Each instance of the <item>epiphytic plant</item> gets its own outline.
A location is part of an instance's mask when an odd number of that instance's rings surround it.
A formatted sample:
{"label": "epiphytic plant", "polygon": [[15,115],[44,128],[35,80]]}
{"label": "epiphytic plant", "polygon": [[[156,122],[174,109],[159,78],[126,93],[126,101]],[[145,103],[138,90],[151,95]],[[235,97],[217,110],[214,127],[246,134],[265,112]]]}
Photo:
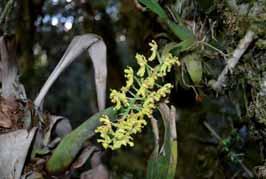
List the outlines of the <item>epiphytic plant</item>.
{"label": "epiphytic plant", "polygon": [[[126,85],[119,90],[111,90],[110,97],[111,100],[115,105],[114,109],[118,111],[118,120],[112,123],[107,115],[103,115],[100,119],[102,126],[97,127],[96,132],[100,133],[101,139],[97,140],[102,144],[104,148],[110,148],[113,150],[117,149],[124,145],[134,146],[132,135],[141,132],[142,128],[147,124],[146,118],[151,118],[153,112],[157,107],[158,102],[169,94],[173,85],[168,83],[161,85],[162,78],[166,76],[167,72],[169,72],[174,65],[180,65],[178,58],[169,53],[162,54],[158,53],[158,46],[154,40],[150,44],[152,55],[147,59],[144,55],[136,54],[135,58],[139,66],[137,73],[135,74],[132,68],[128,66],[125,70]],[[156,60],[160,63],[153,67],[147,63]]]}

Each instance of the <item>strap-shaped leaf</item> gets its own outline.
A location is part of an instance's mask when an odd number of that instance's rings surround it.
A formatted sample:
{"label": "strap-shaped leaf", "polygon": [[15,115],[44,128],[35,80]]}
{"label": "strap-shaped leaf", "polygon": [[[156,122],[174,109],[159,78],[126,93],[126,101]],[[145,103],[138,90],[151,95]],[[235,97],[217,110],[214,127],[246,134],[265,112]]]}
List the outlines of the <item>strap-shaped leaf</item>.
{"label": "strap-shaped leaf", "polygon": [[177,36],[180,40],[185,41],[185,40],[192,41],[192,42],[195,41],[194,36],[191,30],[190,30],[183,25],[174,23],[173,21],[169,20],[166,21],[166,22],[171,31]]}
{"label": "strap-shaped leaf", "polygon": [[35,106],[40,109],[42,107],[43,101],[50,88],[55,81],[66,68],[80,55],[87,50],[91,58],[93,65],[95,74],[95,78],[98,106],[99,110],[105,109],[106,85],[107,72],[106,57],[106,46],[102,38],[94,34],[86,34],[84,35],[76,36],[72,41],[61,59],[47,80],[40,91],[34,102]]}
{"label": "strap-shaped leaf", "polygon": [[166,13],[162,7],[161,7],[159,3],[154,0],[139,0],[139,1],[152,11],[158,15],[159,17],[164,19],[168,18]]}
{"label": "strap-shaped leaf", "polygon": [[95,130],[100,124],[100,119],[99,121],[100,116],[104,114],[109,116],[112,120],[116,120],[116,111],[111,107],[108,108],[94,115],[81,124],[81,125],[66,136],[64,137],[53,153],[51,157],[48,161],[46,165],[47,171],[50,173],[54,174],[62,172],[66,170],[71,164],[77,156],[83,145],[86,140],[90,138],[95,134]]}
{"label": "strap-shaped leaf", "polygon": [[139,0],[139,2],[140,2],[153,12],[159,16],[168,26],[171,31],[181,40],[183,41],[184,40],[195,41],[195,38],[191,30],[190,30],[184,26],[182,22],[180,22],[180,21],[176,23],[170,20],[165,11],[156,0]]}

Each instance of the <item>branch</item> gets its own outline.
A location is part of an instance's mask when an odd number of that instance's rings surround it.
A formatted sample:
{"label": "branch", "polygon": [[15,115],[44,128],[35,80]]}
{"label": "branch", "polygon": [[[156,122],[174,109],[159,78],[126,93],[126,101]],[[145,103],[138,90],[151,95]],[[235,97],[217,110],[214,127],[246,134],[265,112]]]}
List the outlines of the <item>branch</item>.
{"label": "branch", "polygon": [[[216,131],[205,121],[203,123],[204,125],[215,138],[216,138],[220,143],[222,139]],[[254,177],[253,173],[249,170],[243,162],[243,161],[240,160],[239,163],[243,170],[247,173],[249,177],[253,178]]]}
{"label": "branch", "polygon": [[205,121],[203,123],[204,125],[215,138],[219,141],[223,140],[221,138],[211,126]]}
{"label": "branch", "polygon": [[244,37],[239,43],[237,48],[234,50],[233,55],[228,61],[227,64],[220,75],[219,76],[217,80],[213,85],[212,83],[212,88],[217,91],[220,91],[222,87],[224,87],[228,72],[232,72],[233,68],[235,67],[239,60],[247,49],[250,44],[254,39],[255,38],[255,34],[254,32],[249,30]]}

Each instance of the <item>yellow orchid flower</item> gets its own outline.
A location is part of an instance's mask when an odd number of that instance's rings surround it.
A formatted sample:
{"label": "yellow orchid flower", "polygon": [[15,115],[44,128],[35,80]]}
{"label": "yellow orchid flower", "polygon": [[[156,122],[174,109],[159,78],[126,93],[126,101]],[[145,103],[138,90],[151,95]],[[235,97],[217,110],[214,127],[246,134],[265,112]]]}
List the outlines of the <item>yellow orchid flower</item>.
{"label": "yellow orchid flower", "polygon": [[152,53],[150,57],[149,56],[148,61],[153,61],[156,57],[157,52],[158,48],[158,45],[157,44],[153,39],[152,42],[149,43],[149,45],[151,48],[150,49]]}
{"label": "yellow orchid flower", "polygon": [[128,106],[129,104],[126,96],[124,92],[119,92],[116,90],[111,90],[110,97],[112,103],[116,104],[114,108],[118,110],[119,109],[121,108],[121,105]]}
{"label": "yellow orchid flower", "polygon": [[134,80],[134,72],[132,68],[131,67],[127,67],[124,71],[126,80],[126,86],[122,87],[121,90],[123,92],[127,92],[133,84]]}
{"label": "yellow orchid flower", "polygon": [[137,73],[138,76],[143,77],[145,73],[145,67],[147,63],[146,57],[143,55],[141,55],[137,53],[135,57],[137,62],[140,67]]}
{"label": "yellow orchid flower", "polygon": [[170,72],[171,69],[174,64],[180,65],[180,63],[177,57],[175,57],[170,53],[166,54],[163,58],[163,62],[160,68],[158,76],[159,75],[161,77],[166,75],[167,72]]}

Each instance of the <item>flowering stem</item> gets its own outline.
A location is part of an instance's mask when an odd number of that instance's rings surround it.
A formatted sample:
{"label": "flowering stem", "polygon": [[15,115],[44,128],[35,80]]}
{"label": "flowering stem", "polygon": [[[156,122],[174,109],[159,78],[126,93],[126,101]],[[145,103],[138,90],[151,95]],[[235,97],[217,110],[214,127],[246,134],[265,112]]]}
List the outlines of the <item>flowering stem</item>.
{"label": "flowering stem", "polygon": [[134,77],[135,82],[136,81],[139,86],[141,86],[141,83],[139,79],[135,76]]}
{"label": "flowering stem", "polygon": [[129,102],[129,106],[127,108],[124,113],[122,113],[123,116],[127,116],[132,108],[133,105],[134,107],[134,104],[136,101],[135,97],[134,99]]}
{"label": "flowering stem", "polygon": [[[129,91],[128,92],[133,98],[137,98],[137,97],[133,92]],[[130,98],[129,97],[129,99],[130,99]]]}
{"label": "flowering stem", "polygon": [[138,92],[138,90],[133,84],[132,88],[137,92]]}
{"label": "flowering stem", "polygon": [[133,98],[129,97],[128,98],[128,99],[133,100],[133,99],[140,100],[144,100],[142,98],[136,97],[134,96]]}
{"label": "flowering stem", "polygon": [[149,65],[147,64],[144,66],[148,68],[147,69],[152,71],[154,69]]}
{"label": "flowering stem", "polygon": [[155,86],[161,88],[162,86],[160,84],[156,83],[155,82]]}

